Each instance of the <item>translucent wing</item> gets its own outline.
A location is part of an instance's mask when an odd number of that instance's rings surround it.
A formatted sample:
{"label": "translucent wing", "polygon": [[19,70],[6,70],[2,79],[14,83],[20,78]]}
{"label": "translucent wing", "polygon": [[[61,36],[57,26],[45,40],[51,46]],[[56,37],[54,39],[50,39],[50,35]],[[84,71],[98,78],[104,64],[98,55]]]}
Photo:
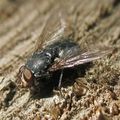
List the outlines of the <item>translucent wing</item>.
{"label": "translucent wing", "polygon": [[53,44],[53,43],[63,39],[71,35],[72,33],[72,27],[71,27],[69,22],[71,21],[68,20],[68,16],[65,10],[59,7],[58,7],[54,9],[49,16],[47,20],[44,28],[39,39],[37,40],[36,45],[36,51],[40,50],[38,49],[42,49],[44,48],[48,45]]}
{"label": "translucent wing", "polygon": [[94,60],[96,60],[103,57],[111,52],[111,49],[108,49],[104,50],[97,50],[93,51],[83,52],[77,55],[76,53],[74,57],[74,55],[71,55],[71,57],[67,57],[63,59],[60,60],[54,64],[52,66],[50,69],[50,71],[55,71],[61,69],[74,67],[82,64],[90,62]]}

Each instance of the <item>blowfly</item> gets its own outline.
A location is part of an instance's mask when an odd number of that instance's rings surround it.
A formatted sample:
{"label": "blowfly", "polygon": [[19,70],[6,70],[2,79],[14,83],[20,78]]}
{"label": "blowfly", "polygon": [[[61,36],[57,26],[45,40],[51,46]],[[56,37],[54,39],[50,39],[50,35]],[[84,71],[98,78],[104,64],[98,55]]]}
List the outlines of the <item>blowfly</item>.
{"label": "blowfly", "polygon": [[[73,68],[82,64],[84,64],[100,58],[108,54],[112,50],[108,49],[102,50],[97,50],[92,48],[92,51],[81,50],[80,45],[74,41],[72,37],[71,37],[73,32],[72,31],[73,27],[69,24],[69,20],[67,19],[67,15],[63,12],[65,11],[58,11],[51,13],[51,14],[48,18],[41,34],[39,38],[36,43],[35,51],[31,56],[26,62],[25,65],[21,66],[19,70],[19,73],[22,85],[25,87],[29,87],[39,84],[43,85],[42,83],[44,79],[49,78],[50,75],[51,77],[53,73],[59,70],[59,71],[63,71],[65,69]],[[60,87],[62,77],[61,77],[59,81],[59,85]]]}

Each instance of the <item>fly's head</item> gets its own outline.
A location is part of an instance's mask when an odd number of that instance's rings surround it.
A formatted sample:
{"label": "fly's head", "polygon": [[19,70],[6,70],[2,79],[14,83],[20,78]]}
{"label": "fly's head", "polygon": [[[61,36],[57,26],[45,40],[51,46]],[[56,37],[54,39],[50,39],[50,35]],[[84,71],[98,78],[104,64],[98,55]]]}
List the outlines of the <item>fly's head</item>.
{"label": "fly's head", "polygon": [[[18,75],[19,79],[19,81],[17,81],[21,84],[17,84],[21,86],[21,87],[28,88],[29,88],[32,94],[39,93],[44,94],[45,91],[46,93],[46,86],[47,86],[52,82],[48,79],[51,77],[49,73],[45,72],[43,72],[43,75],[41,70],[40,73],[35,73],[29,68],[25,65],[23,66],[21,66],[19,70],[19,75],[18,73],[19,77]],[[48,89],[49,91],[49,88]]]}
{"label": "fly's head", "polygon": [[21,66],[19,70],[19,77],[21,81],[20,82],[23,87],[30,87],[33,83],[34,76],[31,70],[29,69],[25,66]]}
{"label": "fly's head", "polygon": [[37,87],[35,86],[43,87],[45,83],[46,84],[47,83],[47,79],[51,78],[50,77],[50,76],[49,72],[45,71],[42,69],[38,72],[37,70],[37,72],[32,70],[26,66],[24,65],[25,66],[21,66],[19,70],[18,76],[20,80],[20,84],[22,87],[26,87],[30,88]]}

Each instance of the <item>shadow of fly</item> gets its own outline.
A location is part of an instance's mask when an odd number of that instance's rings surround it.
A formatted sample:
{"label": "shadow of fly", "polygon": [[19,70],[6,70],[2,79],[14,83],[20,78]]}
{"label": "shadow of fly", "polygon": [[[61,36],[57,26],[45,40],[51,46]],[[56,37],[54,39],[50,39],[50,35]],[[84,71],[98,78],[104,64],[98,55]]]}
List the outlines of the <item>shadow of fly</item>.
{"label": "shadow of fly", "polygon": [[[65,13],[65,11],[56,11],[52,13],[51,14],[46,21],[45,25],[41,34],[39,38],[36,42],[35,50],[33,54],[31,56],[26,62],[25,65],[21,66],[19,70],[19,76],[21,80],[21,84],[25,87],[29,87],[36,86],[38,83],[42,85],[43,80],[47,78],[57,71],[61,71],[60,80],[59,78],[59,83],[58,87],[62,86],[61,85],[61,82],[64,68],[65,69],[74,68],[82,64],[84,64],[98,59],[101,58],[111,52],[111,50],[106,48],[103,50],[98,50],[91,48],[93,49],[89,51],[85,50],[81,50],[80,46],[75,42],[71,36],[72,36],[73,31],[67,16]],[[46,82],[50,80],[48,78]]]}

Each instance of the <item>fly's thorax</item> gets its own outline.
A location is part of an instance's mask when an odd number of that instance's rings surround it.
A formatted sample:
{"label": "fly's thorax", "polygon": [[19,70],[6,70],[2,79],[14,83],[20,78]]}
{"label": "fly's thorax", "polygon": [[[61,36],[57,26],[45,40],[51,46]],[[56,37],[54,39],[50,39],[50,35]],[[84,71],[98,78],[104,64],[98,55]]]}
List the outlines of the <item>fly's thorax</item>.
{"label": "fly's thorax", "polygon": [[29,61],[27,61],[25,66],[31,70],[34,75],[34,77],[38,78],[36,77],[42,77],[46,75],[47,73],[48,75],[47,70],[50,65],[51,65],[52,59],[51,53],[42,51],[43,52],[36,52],[32,55],[30,59],[27,60]]}

